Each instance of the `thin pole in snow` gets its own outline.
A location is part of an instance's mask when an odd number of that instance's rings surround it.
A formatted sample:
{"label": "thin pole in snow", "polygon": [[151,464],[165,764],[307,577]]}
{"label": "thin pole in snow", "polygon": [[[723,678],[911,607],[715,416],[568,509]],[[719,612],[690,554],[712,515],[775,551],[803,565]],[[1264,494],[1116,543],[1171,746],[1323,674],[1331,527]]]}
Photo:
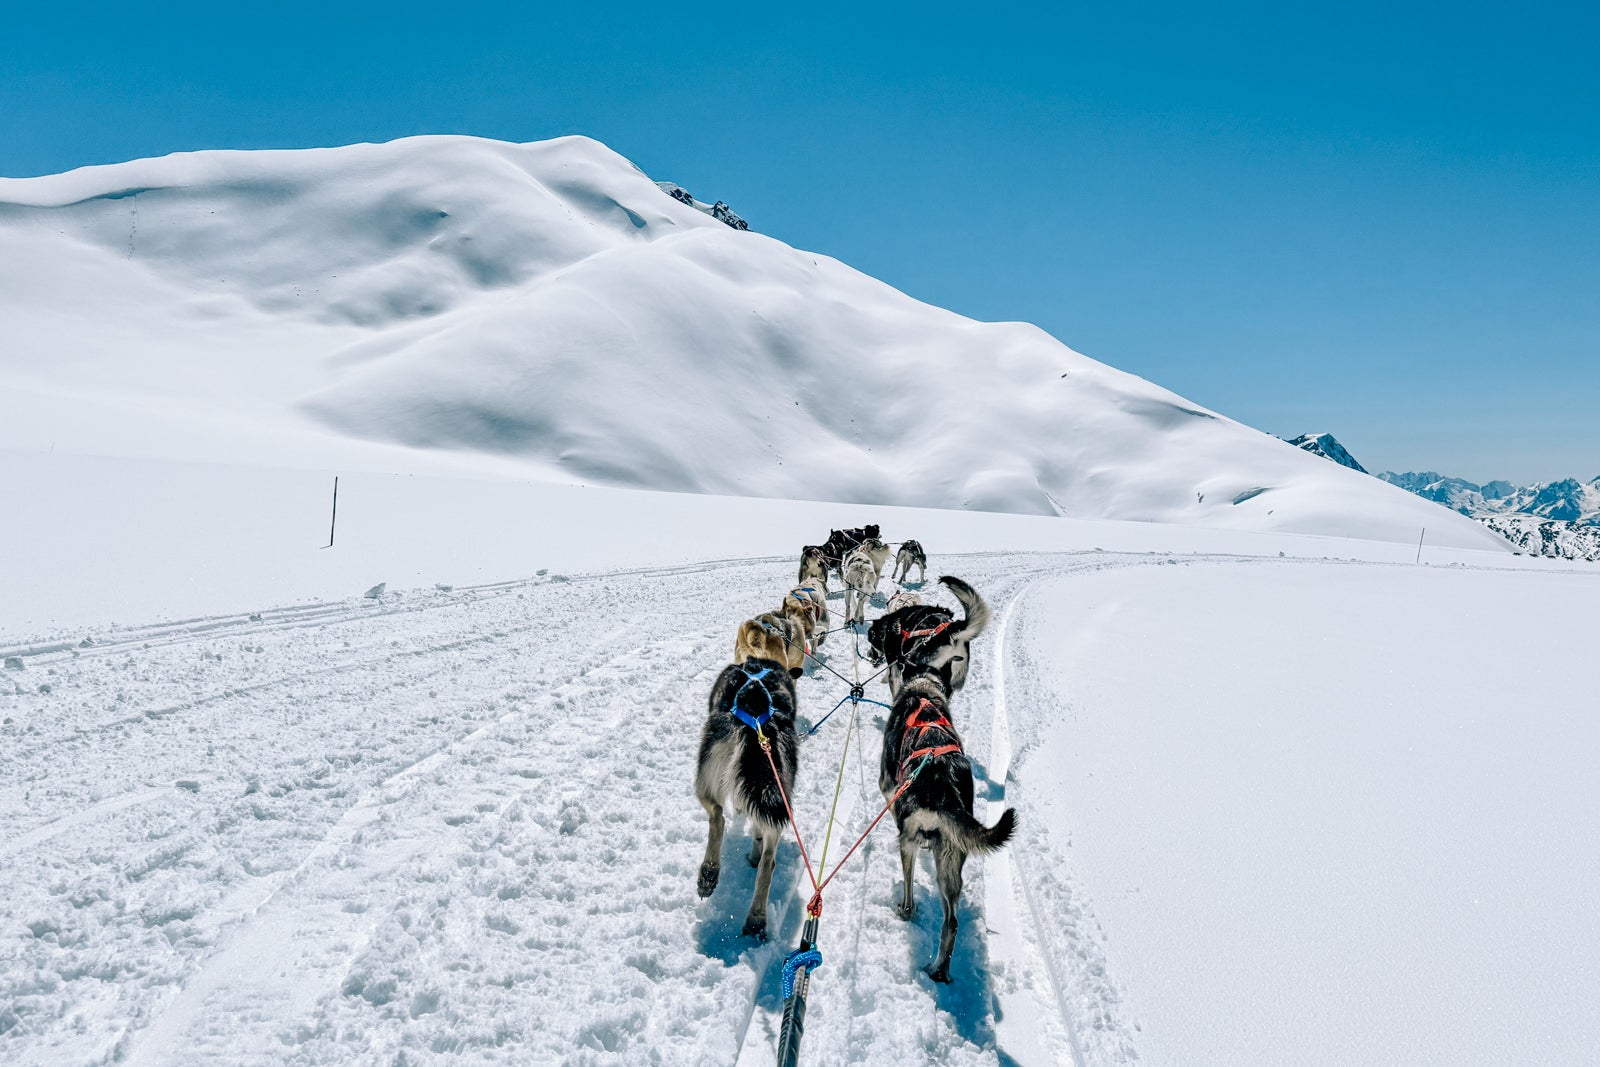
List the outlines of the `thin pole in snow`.
{"label": "thin pole in snow", "polygon": [[336,526],[337,510],[338,475],[334,479],[332,503],[332,513],[330,523],[330,537],[329,544],[321,547],[325,549],[333,547]]}
{"label": "thin pole in snow", "polygon": [[1423,540],[1426,531],[1424,527],[1419,538],[1416,561],[1420,565],[1420,555],[1422,548]]}

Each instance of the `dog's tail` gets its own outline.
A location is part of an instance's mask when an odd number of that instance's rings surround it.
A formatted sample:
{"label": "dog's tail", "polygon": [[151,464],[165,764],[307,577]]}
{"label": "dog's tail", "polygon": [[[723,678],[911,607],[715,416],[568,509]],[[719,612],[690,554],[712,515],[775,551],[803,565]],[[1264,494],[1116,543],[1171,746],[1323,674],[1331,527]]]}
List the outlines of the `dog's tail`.
{"label": "dog's tail", "polygon": [[1016,817],[1014,808],[1007,808],[993,827],[986,827],[969,814],[961,811],[942,813],[943,830],[958,843],[962,851],[968,854],[982,854],[997,851],[1011,839],[1015,831]]}
{"label": "dog's tail", "polygon": [[954,636],[969,641],[982,633],[988,624],[990,617],[990,609],[981,596],[967,583],[961,579],[951,576],[942,576],[937,580],[948,587],[963,607],[965,615],[960,628]]}

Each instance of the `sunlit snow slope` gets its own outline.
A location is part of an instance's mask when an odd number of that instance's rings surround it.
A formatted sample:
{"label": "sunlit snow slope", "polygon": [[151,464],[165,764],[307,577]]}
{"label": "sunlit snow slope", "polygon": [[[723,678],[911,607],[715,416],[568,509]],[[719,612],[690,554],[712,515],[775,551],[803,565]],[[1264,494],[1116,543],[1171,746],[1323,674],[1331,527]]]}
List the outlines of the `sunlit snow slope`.
{"label": "sunlit snow slope", "polygon": [[1079,355],[1030,324],[976,322],[917,301],[834,260],[729,227],[670,197],[636,167],[596,141],[574,137],[521,145],[462,137],[428,137],[309,151],[200,152],[0,183],[0,448],[214,459],[345,469],[463,471],[680,491],[1178,522],[1400,540],[1483,547],[1501,544],[1476,524],[1208,411],[1152,384]]}

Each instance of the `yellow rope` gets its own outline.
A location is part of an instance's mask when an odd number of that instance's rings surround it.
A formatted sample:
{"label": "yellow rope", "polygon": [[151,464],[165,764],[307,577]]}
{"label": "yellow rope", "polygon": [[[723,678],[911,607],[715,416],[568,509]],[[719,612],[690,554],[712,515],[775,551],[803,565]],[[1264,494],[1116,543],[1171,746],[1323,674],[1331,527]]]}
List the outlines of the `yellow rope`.
{"label": "yellow rope", "polygon": [[826,860],[842,784],[842,778],[846,763],[851,739],[860,702],[852,701],[852,712],[843,751],[841,755],[832,806],[825,835],[824,847],[818,865],[819,872],[826,870]]}

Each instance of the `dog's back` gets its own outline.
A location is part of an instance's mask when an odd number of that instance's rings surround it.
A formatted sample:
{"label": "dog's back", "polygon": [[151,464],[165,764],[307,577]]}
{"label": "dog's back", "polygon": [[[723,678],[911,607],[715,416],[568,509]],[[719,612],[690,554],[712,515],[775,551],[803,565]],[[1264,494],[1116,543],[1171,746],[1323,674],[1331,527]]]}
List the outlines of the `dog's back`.
{"label": "dog's back", "polygon": [[781,663],[792,677],[799,677],[803,672],[807,628],[786,611],[764,613],[741,623],[737,629],[734,656],[735,664],[744,663],[754,660],[766,660]]}
{"label": "dog's back", "polygon": [[797,581],[819,580],[825,583],[829,567],[829,559],[823,546],[809,545],[803,546]]}
{"label": "dog's back", "polygon": [[[868,630],[868,646],[872,662],[904,664],[915,651],[927,642],[940,625],[948,625],[954,622],[955,614],[946,607],[918,603],[897,605],[891,600],[891,609],[871,624]],[[903,595],[910,597],[916,595],[896,593],[896,600]]]}
{"label": "dog's back", "polygon": [[701,796],[719,801],[731,798],[733,808],[768,827],[782,828],[787,822],[786,808],[767,759],[756,739],[754,729],[733,713],[736,706],[757,720],[772,712],[761,728],[772,741],[772,756],[787,789],[792,789],[798,743],[795,727],[796,689],[792,679],[780,661],[752,659],[725,667],[713,685],[698,757],[696,791]]}
{"label": "dog's back", "polygon": [[942,685],[926,675],[908,681],[893,705],[885,729],[880,771],[880,789],[889,796],[909,777],[912,783],[894,804],[894,814],[903,832],[916,833],[925,847],[955,848],[964,854],[993,852],[1010,840],[1015,824],[1014,809],[1007,809],[993,828],[985,827],[973,817],[974,783],[971,765],[950,717],[949,699]]}
{"label": "dog's back", "polygon": [[957,929],[963,867],[969,855],[993,852],[1010,840],[1015,828],[1015,809],[1007,809],[993,827],[985,827],[972,814],[974,793],[972,769],[950,717],[949,690],[939,675],[919,666],[898,693],[885,728],[879,788],[891,801],[899,833],[903,883],[897,913],[906,920],[916,913],[912,886],[916,852],[925,847],[934,853],[935,872],[944,911],[938,954],[928,973],[936,982],[950,982],[949,966]]}
{"label": "dog's back", "polygon": [[853,551],[863,553],[871,561],[875,574],[881,575],[890,553],[890,549],[886,543],[874,537],[870,537],[861,541]]}
{"label": "dog's back", "polygon": [[713,685],[699,749],[694,790],[708,817],[708,840],[697,880],[697,892],[702,899],[713,894],[720,878],[722,838],[726,827],[725,803],[748,816],[752,837],[751,865],[757,867],[757,878],[742,934],[765,938],[767,925],[767,907],[779,839],[788,820],[786,796],[793,793],[799,743],[795,727],[796,696],[794,683],[780,661],[756,658],[726,667]]}

